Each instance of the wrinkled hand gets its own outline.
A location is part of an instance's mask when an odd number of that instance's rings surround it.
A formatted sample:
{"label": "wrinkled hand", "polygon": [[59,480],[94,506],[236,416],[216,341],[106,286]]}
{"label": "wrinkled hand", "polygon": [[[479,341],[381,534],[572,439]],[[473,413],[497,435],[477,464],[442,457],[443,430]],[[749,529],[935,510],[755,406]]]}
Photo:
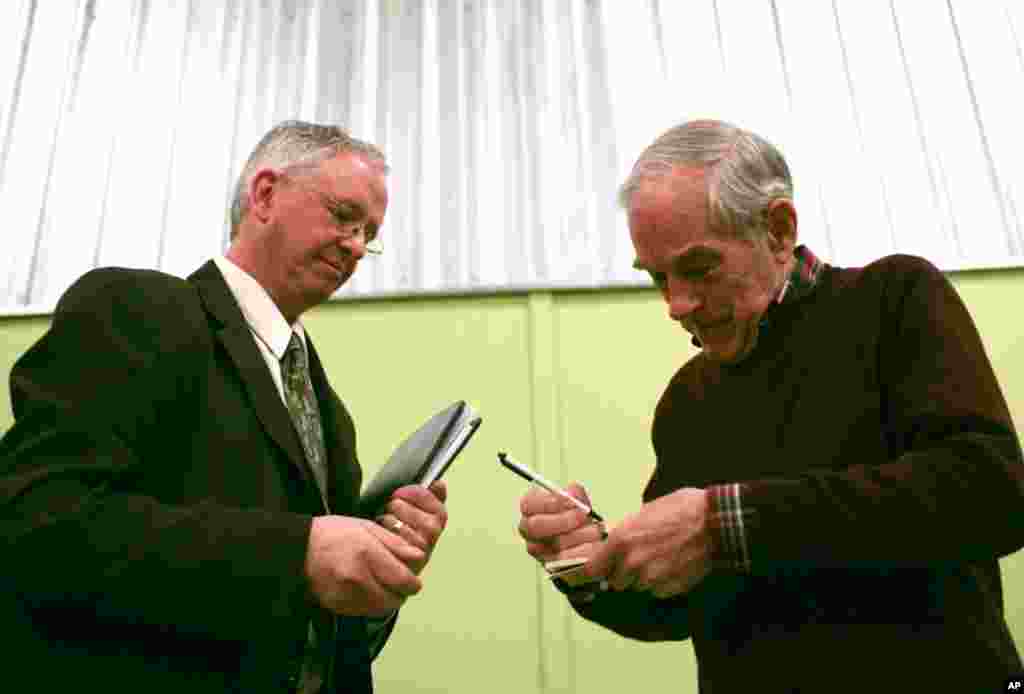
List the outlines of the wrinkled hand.
{"label": "wrinkled hand", "polygon": [[613,590],[648,590],[660,599],[687,592],[701,582],[710,571],[712,548],[712,536],[707,524],[708,500],[703,489],[685,488],[646,504],[609,532],[608,538],[596,551],[581,571],[591,577],[605,577]]}
{"label": "wrinkled hand", "polygon": [[420,591],[422,583],[409,566],[425,560],[424,551],[368,520],[343,516],[317,516],[313,520],[309,537],[305,568],[311,592],[321,606],[339,615],[384,617],[398,609],[407,597]]}
{"label": "wrinkled hand", "polygon": [[[592,522],[590,518],[568,500],[542,489],[533,488],[520,499],[521,518],[518,528],[527,545],[527,552],[539,561],[545,562],[557,559],[589,557],[601,542],[603,526]],[[590,501],[585,489],[577,483],[572,483],[565,489],[569,494],[580,500],[589,507]]]}
{"label": "wrinkled hand", "polygon": [[423,552],[423,558],[407,564],[416,576],[420,574],[427,564],[438,541],[447,523],[447,512],[444,504],[447,497],[447,489],[444,481],[435,481],[428,489],[417,484],[402,487],[395,491],[385,508],[385,513],[377,517],[377,522],[384,528],[400,537]]}

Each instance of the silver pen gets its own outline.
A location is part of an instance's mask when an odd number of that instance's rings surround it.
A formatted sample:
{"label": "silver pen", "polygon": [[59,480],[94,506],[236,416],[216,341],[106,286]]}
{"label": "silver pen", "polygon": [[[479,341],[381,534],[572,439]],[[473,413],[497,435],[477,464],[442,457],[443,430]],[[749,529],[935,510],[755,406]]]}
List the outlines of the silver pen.
{"label": "silver pen", "polygon": [[550,482],[534,471],[523,465],[514,461],[504,452],[499,452],[498,457],[501,464],[523,478],[545,489],[550,492],[567,499],[591,518],[599,523],[603,522],[603,518],[591,508],[559,487]]}

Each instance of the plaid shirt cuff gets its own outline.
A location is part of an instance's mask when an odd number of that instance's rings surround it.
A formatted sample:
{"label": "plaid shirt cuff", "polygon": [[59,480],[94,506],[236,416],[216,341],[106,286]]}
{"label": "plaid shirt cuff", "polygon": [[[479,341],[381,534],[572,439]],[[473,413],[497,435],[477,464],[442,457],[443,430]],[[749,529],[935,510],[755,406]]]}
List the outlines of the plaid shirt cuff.
{"label": "plaid shirt cuff", "polygon": [[753,511],[743,508],[741,501],[741,485],[737,484],[713,485],[707,489],[709,501],[709,525],[714,536],[714,549],[712,555],[713,568],[732,571],[749,572],[751,567],[748,539],[748,530],[751,526],[753,518]]}

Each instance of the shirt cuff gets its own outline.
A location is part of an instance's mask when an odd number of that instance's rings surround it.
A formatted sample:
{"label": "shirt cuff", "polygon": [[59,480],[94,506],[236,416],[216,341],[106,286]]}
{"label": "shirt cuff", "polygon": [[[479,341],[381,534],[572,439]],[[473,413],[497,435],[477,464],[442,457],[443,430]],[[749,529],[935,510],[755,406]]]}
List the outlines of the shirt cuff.
{"label": "shirt cuff", "polygon": [[754,516],[753,509],[743,509],[741,496],[742,488],[740,484],[711,485],[707,490],[709,502],[709,525],[713,534],[712,568],[746,573],[750,571],[751,565],[748,541],[748,529],[752,527]]}

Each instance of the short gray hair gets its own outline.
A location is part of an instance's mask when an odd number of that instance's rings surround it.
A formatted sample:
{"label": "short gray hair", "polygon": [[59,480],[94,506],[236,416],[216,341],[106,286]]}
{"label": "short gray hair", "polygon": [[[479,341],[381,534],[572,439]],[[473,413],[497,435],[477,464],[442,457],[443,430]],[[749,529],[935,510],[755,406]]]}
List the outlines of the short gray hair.
{"label": "short gray hair", "polygon": [[793,199],[793,186],[789,169],[782,154],[771,144],[753,132],[743,130],[729,123],[715,120],[695,120],[678,125],[665,132],[643,151],[619,191],[619,204],[630,210],[632,197],[644,180],[670,174],[675,167],[702,167],[707,173],[708,203],[714,229],[723,235],[752,240],[763,227],[765,212],[774,199]]}
{"label": "short gray hair", "polygon": [[385,154],[375,145],[354,138],[338,126],[318,124],[295,120],[280,122],[266,133],[254,149],[238,178],[229,212],[232,240],[236,235],[240,224],[248,210],[248,188],[252,178],[259,170],[268,167],[295,173],[301,171],[311,172],[324,161],[345,152],[356,152],[373,161],[381,162],[387,172]]}

